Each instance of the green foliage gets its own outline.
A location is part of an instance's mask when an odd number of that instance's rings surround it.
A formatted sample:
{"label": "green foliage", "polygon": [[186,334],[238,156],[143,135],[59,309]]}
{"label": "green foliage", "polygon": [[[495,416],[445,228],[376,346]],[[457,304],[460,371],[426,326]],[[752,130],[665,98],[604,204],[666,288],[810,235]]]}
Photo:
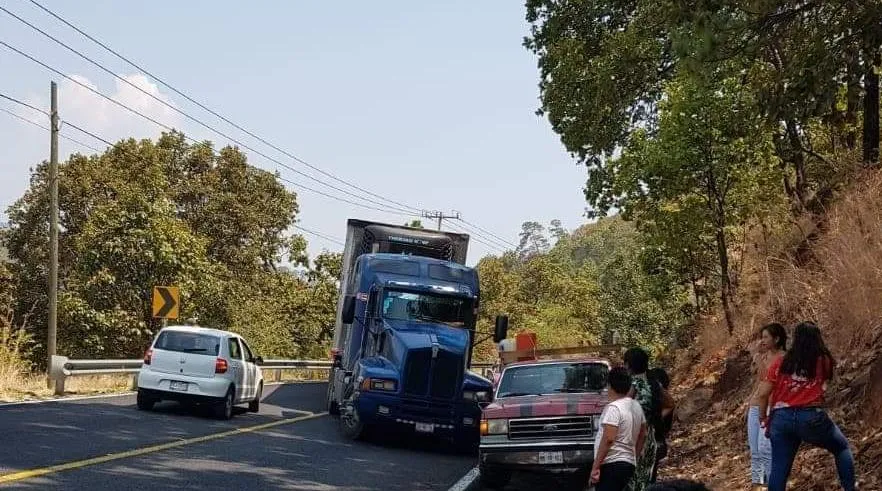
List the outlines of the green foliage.
{"label": "green foliage", "polygon": [[585,192],[592,217],[621,212],[626,220],[634,220],[640,233],[642,270],[652,273],[655,285],[690,285],[695,308],[709,308],[716,293],[732,330],[732,301],[740,279],[730,264],[732,257],[741,257],[749,229],[785,219],[786,212],[816,211],[853,172],[862,115],[864,163],[877,164],[879,143],[878,76],[882,38],[880,3],[837,0],[828,2],[715,0],[697,3],[638,0],[527,0],[525,13],[532,30],[524,45],[538,56],[541,108],[566,147],[587,169]]}
{"label": "green foliage", "polygon": [[404,226],[408,227],[421,229],[425,227],[423,225],[420,219],[415,219],[411,221],[404,224]]}
{"label": "green foliage", "polygon": [[[516,253],[508,253],[500,257],[484,257],[477,266],[481,282],[482,302],[479,331],[490,331],[496,315],[504,313],[509,315],[513,331],[525,330],[535,332],[543,346],[569,346],[583,341],[588,343],[611,342],[614,336],[619,342],[640,344],[657,351],[669,346],[683,321],[679,308],[686,302],[685,291],[657,275],[648,273],[643,266],[641,237],[630,223],[614,218],[583,226],[571,233],[559,234],[556,245],[546,252],[539,251],[522,258]],[[491,356],[493,351],[486,347],[480,352],[483,356]],[[538,230],[539,223],[529,221],[531,230]],[[551,227],[561,230],[559,222]]]}
{"label": "green foliage", "polygon": [[[72,155],[60,168],[59,194],[61,231],[59,238],[59,352],[72,357],[105,358],[139,356],[159,327],[159,322],[151,317],[151,294],[154,285],[178,285],[182,293],[181,319],[196,318],[202,325],[237,330],[250,338],[255,349],[265,356],[294,356],[319,351],[333,321],[333,305],[336,295],[334,272],[339,272],[339,256],[321,254],[303,279],[279,269],[284,260],[305,268],[309,264],[303,237],[286,235],[298,212],[296,196],[281,185],[274,175],[248,165],[242,152],[228,147],[214,153],[209,142],[189,146],[181,134],[165,134],[157,141],[122,141],[99,156]],[[17,320],[30,315],[28,330],[34,338],[44,340],[47,314],[46,267],[48,252],[48,204],[47,167],[44,162],[33,171],[30,188],[9,210],[10,228],[1,236],[12,260],[8,267],[15,298],[9,297]],[[42,361],[42,348],[33,356]]]}

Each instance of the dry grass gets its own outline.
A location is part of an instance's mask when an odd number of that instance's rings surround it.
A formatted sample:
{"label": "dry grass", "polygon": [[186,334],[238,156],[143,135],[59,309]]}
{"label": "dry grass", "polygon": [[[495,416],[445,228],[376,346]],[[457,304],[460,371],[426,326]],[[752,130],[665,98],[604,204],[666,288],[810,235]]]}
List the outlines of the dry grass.
{"label": "dry grass", "polygon": [[[828,393],[832,414],[850,440],[857,461],[859,476],[865,489],[882,489],[882,417],[877,409],[882,405],[882,174],[868,174],[846,194],[819,220],[806,218],[793,222],[788,230],[773,236],[755,234],[745,256],[743,274],[736,311],[737,327],[734,336],[728,336],[721,318],[704,318],[695,347],[680,358],[679,386],[675,393],[687,403],[690,420],[680,423],[672,448],[672,457],[664,473],[701,479],[720,490],[748,488],[749,462],[745,438],[744,417],[751,379],[743,372],[746,347],[759,327],[774,320],[789,326],[804,320],[817,321],[839,362],[839,372]],[[833,460],[822,451],[804,450],[795,464],[792,479],[793,489],[836,489]]]}

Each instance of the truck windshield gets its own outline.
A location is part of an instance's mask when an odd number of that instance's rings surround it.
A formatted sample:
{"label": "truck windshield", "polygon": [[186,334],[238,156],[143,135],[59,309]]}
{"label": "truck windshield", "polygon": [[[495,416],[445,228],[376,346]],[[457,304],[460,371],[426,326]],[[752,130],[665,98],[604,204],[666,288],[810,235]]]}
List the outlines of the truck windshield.
{"label": "truck windshield", "polygon": [[381,308],[383,317],[389,319],[398,320],[432,322],[444,323],[456,327],[466,327],[472,303],[470,299],[453,296],[386,290],[383,295]]}
{"label": "truck windshield", "polygon": [[497,394],[497,398],[565,393],[598,392],[605,391],[609,369],[606,364],[598,362],[563,362],[558,363],[518,366],[509,368],[504,371]]}

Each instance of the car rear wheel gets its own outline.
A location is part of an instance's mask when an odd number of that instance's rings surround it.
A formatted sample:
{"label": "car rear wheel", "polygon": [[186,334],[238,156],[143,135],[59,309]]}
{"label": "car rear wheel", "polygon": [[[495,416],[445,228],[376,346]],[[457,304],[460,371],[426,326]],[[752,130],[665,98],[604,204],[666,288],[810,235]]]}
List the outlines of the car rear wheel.
{"label": "car rear wheel", "polygon": [[512,476],[511,472],[503,469],[492,469],[484,467],[480,467],[480,481],[483,486],[493,489],[503,489],[510,481]]}
{"label": "car rear wheel", "polygon": [[254,400],[250,402],[248,408],[249,412],[258,413],[259,411],[261,398],[262,396],[263,382],[260,382],[257,390],[256,395]]}
{"label": "car rear wheel", "polygon": [[234,398],[235,390],[231,385],[222,401],[215,408],[216,415],[219,419],[226,420],[232,419],[233,414]]}
{"label": "car rear wheel", "polygon": [[156,402],[157,402],[155,398],[149,396],[142,390],[138,390],[136,399],[137,401],[137,406],[139,410],[147,411],[152,410]]}

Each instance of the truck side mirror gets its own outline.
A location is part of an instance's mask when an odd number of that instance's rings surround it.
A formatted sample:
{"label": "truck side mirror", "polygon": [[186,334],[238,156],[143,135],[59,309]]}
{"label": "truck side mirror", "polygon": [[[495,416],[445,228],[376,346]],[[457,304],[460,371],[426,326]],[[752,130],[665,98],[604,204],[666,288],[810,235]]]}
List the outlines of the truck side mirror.
{"label": "truck side mirror", "polygon": [[504,315],[500,315],[496,317],[494,335],[493,339],[496,344],[507,338],[508,324],[508,317]]}
{"label": "truck side mirror", "polygon": [[342,323],[346,324],[350,324],[353,322],[355,313],[355,296],[345,296],[344,300],[342,312]]}

